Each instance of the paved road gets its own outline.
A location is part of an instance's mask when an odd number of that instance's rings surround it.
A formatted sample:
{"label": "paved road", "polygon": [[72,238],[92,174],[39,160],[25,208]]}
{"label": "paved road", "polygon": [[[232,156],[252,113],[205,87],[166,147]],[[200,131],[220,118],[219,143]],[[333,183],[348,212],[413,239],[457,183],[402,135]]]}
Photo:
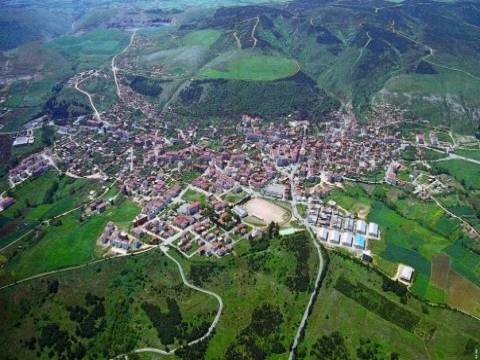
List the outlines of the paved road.
{"label": "paved road", "polygon": [[317,294],[320,288],[320,283],[323,271],[324,271],[324,261],[320,246],[317,242],[315,234],[312,231],[308,223],[299,213],[297,207],[297,202],[294,184],[294,176],[298,166],[294,166],[290,173],[288,175],[290,180],[292,201],[291,199],[292,212],[293,216],[305,226],[311,237],[314,245],[316,247],[319,260],[319,265],[313,291],[312,292],[298,328],[289,354],[289,360],[295,359],[296,351],[300,340],[305,330],[309,316],[314,305]]}

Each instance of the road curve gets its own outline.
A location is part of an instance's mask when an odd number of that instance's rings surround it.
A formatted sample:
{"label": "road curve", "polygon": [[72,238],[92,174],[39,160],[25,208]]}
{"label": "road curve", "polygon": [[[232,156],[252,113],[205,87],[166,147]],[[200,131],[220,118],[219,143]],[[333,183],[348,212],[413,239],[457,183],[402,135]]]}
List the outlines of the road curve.
{"label": "road curve", "polygon": [[[176,264],[179,270],[183,282],[186,286],[191,288],[197,291],[204,293],[213,297],[218,301],[219,307],[216,315],[214,319],[207,332],[202,336],[186,344],[186,346],[191,346],[196,344],[204,340],[210,336],[214,330],[217,325],[222,313],[223,309],[223,301],[221,297],[217,294],[213,292],[196,286],[188,282],[183,269],[180,263],[173,257],[168,253],[168,248],[162,247],[160,248],[166,256]],[[173,355],[178,348],[167,351],[161,349],[148,347],[134,350],[135,353],[140,353],[147,352],[160,354],[165,355]]]}

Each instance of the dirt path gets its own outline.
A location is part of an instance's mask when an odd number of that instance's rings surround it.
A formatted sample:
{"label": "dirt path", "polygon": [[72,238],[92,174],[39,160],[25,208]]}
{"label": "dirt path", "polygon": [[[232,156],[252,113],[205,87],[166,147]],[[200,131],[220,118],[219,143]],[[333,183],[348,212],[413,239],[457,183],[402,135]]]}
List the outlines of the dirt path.
{"label": "dirt path", "polygon": [[360,60],[362,57],[365,50],[368,46],[372,40],[371,36],[370,36],[368,31],[367,30],[366,34],[368,38],[366,42],[363,47],[362,47],[358,56],[352,66],[351,72],[353,73],[353,70],[356,65]]}
{"label": "dirt path", "polygon": [[113,57],[111,61],[111,66],[112,72],[114,76],[114,79],[117,91],[117,95],[121,100],[121,92],[117,75],[117,71],[120,69],[115,65],[116,59],[118,56],[123,54],[128,51],[128,50],[131,46],[133,44],[134,38],[137,32],[137,29],[135,29],[130,38],[129,44],[118,54]]}
{"label": "dirt path", "polygon": [[394,23],[392,23],[392,31],[396,34],[403,37],[408,40],[414,43],[427,49],[429,53],[422,57],[421,60],[426,62],[432,65],[448,70],[461,73],[475,80],[480,81],[480,77],[476,76],[469,72],[458,68],[442,65],[429,59],[434,55],[435,51],[432,47],[426,44],[414,39],[403,33],[399,31],[394,29]]}
{"label": "dirt path", "polygon": [[80,83],[81,84],[95,74],[97,73],[95,71],[95,73],[85,78],[80,81],[76,81],[74,86],[76,90],[83,94],[87,96],[89,100],[91,108],[93,109],[95,116],[96,117],[98,121],[102,121],[100,114],[93,101],[91,94],[84,90],[79,87]]}
{"label": "dirt path", "polygon": [[240,40],[238,36],[238,34],[235,30],[232,34],[236,42],[237,46],[237,47],[240,51],[242,49],[242,45]]}
{"label": "dirt path", "polygon": [[255,24],[254,25],[252,29],[251,36],[254,43],[253,44],[252,48],[255,48],[257,44],[258,40],[255,36],[256,29],[260,21],[260,19],[258,15],[257,15]]}

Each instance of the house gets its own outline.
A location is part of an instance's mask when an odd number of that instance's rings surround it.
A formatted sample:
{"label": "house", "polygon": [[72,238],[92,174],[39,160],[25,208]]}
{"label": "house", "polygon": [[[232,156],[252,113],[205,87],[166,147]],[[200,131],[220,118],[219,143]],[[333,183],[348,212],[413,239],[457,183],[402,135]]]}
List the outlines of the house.
{"label": "house", "polygon": [[192,215],[193,215],[199,211],[201,206],[200,202],[196,201],[191,203],[187,206],[187,214]]}

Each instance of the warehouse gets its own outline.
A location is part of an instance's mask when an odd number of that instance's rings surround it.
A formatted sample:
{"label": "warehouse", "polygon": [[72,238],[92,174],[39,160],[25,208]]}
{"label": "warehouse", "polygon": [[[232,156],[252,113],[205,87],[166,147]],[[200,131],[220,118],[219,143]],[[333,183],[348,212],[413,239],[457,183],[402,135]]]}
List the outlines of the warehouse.
{"label": "warehouse", "polygon": [[367,225],[365,221],[363,220],[358,220],[356,224],[356,232],[363,234],[366,234],[367,229]]}
{"label": "warehouse", "polygon": [[339,244],[340,242],[340,233],[336,230],[332,230],[329,235],[329,242],[336,244]]}
{"label": "warehouse", "polygon": [[342,235],[341,241],[342,245],[346,246],[351,247],[353,242],[353,236],[351,232],[344,232]]}
{"label": "warehouse", "polygon": [[379,229],[378,224],[374,223],[369,223],[368,228],[368,234],[369,236],[377,238],[379,234]]}

